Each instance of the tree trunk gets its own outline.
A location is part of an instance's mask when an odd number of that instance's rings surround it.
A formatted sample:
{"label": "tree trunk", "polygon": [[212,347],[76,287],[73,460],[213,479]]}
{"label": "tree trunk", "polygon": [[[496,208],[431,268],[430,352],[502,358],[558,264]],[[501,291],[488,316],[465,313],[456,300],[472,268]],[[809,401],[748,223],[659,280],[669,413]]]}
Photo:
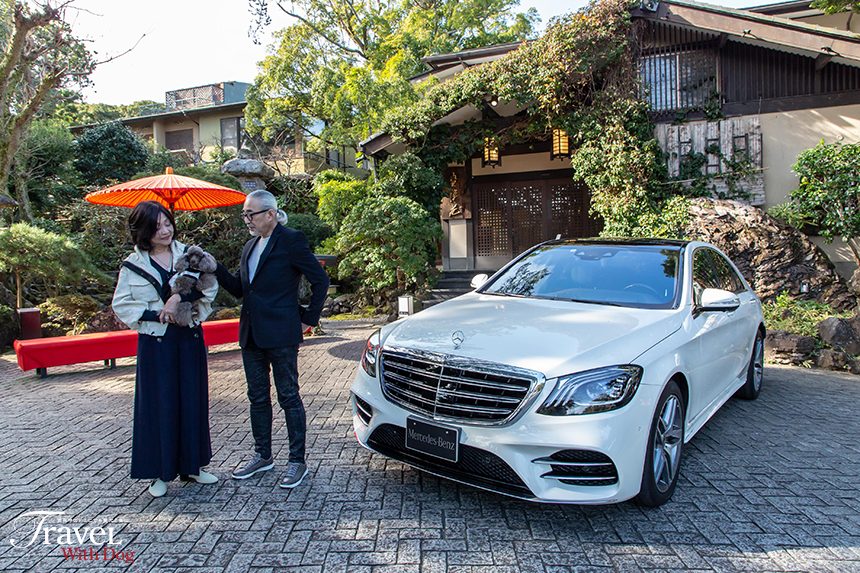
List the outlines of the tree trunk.
{"label": "tree trunk", "polygon": [[33,217],[31,205],[28,192],[28,183],[24,177],[16,176],[15,181],[16,196],[19,204],[19,211],[21,219],[29,223],[33,223]]}
{"label": "tree trunk", "polygon": [[17,292],[16,303],[16,307],[20,309],[23,307],[23,293],[21,276],[19,270],[15,270]]}

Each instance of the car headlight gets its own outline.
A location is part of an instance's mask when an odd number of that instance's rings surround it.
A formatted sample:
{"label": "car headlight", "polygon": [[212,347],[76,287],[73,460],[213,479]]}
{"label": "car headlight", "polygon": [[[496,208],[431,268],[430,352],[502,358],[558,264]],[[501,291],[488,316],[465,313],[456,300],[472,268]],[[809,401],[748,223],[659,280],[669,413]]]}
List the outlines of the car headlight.
{"label": "car headlight", "polygon": [[378,330],[369,336],[361,355],[360,363],[365,372],[372,377],[376,377],[378,354],[380,347],[380,331]]}
{"label": "car headlight", "polygon": [[539,414],[559,416],[585,414],[608,411],[620,408],[630,402],[638,387],[643,371],[641,367],[634,365],[618,365],[581,372],[559,378],[555,388],[538,410]]}

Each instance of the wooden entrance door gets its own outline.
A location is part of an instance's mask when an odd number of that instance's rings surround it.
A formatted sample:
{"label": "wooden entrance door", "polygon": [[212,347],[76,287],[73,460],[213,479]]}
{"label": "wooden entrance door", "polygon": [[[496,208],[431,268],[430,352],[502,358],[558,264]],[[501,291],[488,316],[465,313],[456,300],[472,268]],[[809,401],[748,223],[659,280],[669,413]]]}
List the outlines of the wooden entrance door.
{"label": "wooden entrance door", "polygon": [[517,255],[538,243],[560,235],[565,238],[577,238],[593,236],[599,233],[601,227],[600,222],[589,217],[590,195],[586,186],[573,180],[570,176],[557,177],[512,181],[494,177],[494,181],[482,181],[480,177],[473,179],[472,187],[474,223],[476,268],[483,269],[499,267]]}

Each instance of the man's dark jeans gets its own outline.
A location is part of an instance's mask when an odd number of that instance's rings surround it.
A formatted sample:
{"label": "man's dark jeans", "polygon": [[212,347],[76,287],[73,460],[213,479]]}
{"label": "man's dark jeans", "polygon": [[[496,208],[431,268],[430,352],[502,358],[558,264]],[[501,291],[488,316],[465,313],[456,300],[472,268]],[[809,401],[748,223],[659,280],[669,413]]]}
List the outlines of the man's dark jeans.
{"label": "man's dark jeans", "polygon": [[289,462],[305,463],[306,419],[305,410],[299,393],[297,360],[298,354],[298,346],[290,346],[263,350],[250,341],[242,351],[243,362],[248,388],[247,394],[250,402],[250,420],[255,443],[255,451],[265,459],[272,457],[272,407],[270,394],[271,390],[269,373],[270,367],[274,378],[278,401],[285,414],[289,440]]}

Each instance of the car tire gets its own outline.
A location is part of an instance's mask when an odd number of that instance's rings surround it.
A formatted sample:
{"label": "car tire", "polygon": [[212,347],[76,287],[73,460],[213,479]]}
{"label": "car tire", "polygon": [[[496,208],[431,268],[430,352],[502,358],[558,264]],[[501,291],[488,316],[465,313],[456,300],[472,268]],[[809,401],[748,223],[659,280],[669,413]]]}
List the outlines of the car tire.
{"label": "car tire", "polygon": [[676,381],[670,381],[662,392],[653,417],[647,445],[640,492],[635,499],[637,504],[647,507],[657,507],[667,502],[672,496],[678,481],[683,450],[685,419],[686,414],[683,396]]}
{"label": "car tire", "polygon": [[764,337],[759,330],[756,335],[748,368],[746,381],[735,394],[739,398],[747,400],[755,400],[759,395],[761,390],[763,378]]}

